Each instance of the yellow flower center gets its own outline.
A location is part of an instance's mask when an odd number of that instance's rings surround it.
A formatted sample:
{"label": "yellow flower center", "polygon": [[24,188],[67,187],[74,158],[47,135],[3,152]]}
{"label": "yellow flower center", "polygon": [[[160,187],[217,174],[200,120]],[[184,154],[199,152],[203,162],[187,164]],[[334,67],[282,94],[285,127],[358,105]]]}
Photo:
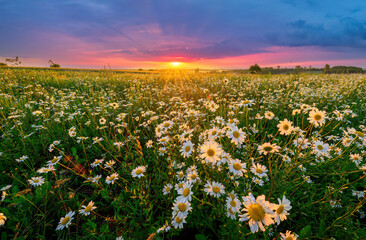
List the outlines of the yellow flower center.
{"label": "yellow flower center", "polygon": [[113,175],[111,175],[109,179],[111,181],[115,179],[115,176]]}
{"label": "yellow flower center", "polygon": [[166,128],[170,126],[170,124],[171,123],[168,122],[164,123],[163,127],[164,126]]}
{"label": "yellow flower center", "polygon": [[220,188],[216,186],[214,187],[213,188],[213,192],[215,193],[219,193],[220,192]]}
{"label": "yellow flower center", "polygon": [[189,145],[187,146],[186,146],[184,150],[186,151],[184,152],[189,152],[191,148]]}
{"label": "yellow flower center", "polygon": [[209,149],[207,150],[207,154],[209,157],[213,157],[215,155],[215,151],[213,149]]}
{"label": "yellow flower center", "polygon": [[92,205],[88,205],[84,210],[86,212],[90,212],[91,211],[93,206]]}
{"label": "yellow flower center", "polygon": [[183,183],[179,183],[178,187],[179,185],[179,188],[183,188]]}
{"label": "yellow flower center", "polygon": [[276,212],[278,215],[281,214],[284,210],[284,205],[280,205],[276,211]]}
{"label": "yellow flower center", "polygon": [[58,158],[54,158],[50,161],[53,163],[57,162]]}
{"label": "yellow flower center", "polygon": [[234,163],[233,166],[234,169],[238,171],[241,170],[241,165],[238,163]]}
{"label": "yellow flower center", "polygon": [[190,192],[189,188],[185,188],[183,191],[183,196],[186,197],[190,194]]}
{"label": "yellow flower center", "polygon": [[245,105],[249,103],[251,101],[245,100],[241,102],[243,103],[241,104]]}
{"label": "yellow flower center", "polygon": [[183,172],[180,172],[179,174],[179,178],[182,178],[183,176]]}
{"label": "yellow flower center", "polygon": [[324,149],[322,145],[318,145],[317,147],[319,150],[323,150]]}
{"label": "yellow flower center", "polygon": [[214,130],[211,132],[211,136],[212,134],[213,136],[217,134],[217,132],[218,131]]}
{"label": "yellow flower center", "polygon": [[293,240],[293,237],[291,236],[287,237],[286,236],[285,240]]}
{"label": "yellow flower center", "polygon": [[233,199],[230,203],[230,204],[232,207],[236,207],[237,205],[236,201],[233,201]]}
{"label": "yellow flower center", "polygon": [[184,220],[182,218],[176,217],[176,219],[175,220],[177,224],[178,222],[178,224],[182,222]]}
{"label": "yellow flower center", "polygon": [[167,186],[165,190],[167,191],[165,192],[168,192],[170,191],[170,188],[168,187]]}
{"label": "yellow flower center", "polygon": [[363,138],[364,136],[365,138],[365,134],[359,131],[356,131],[355,134],[358,135],[358,136]]}
{"label": "yellow flower center", "polygon": [[285,124],[284,126],[283,124],[283,129],[286,130],[290,129],[289,128],[289,125]]}
{"label": "yellow flower center", "polygon": [[256,171],[257,173],[262,174],[263,172],[263,170],[259,168],[257,168]]}
{"label": "yellow flower center", "polygon": [[34,179],[33,181],[34,183],[38,183],[39,181],[39,179]]}
{"label": "yellow flower center", "polygon": [[250,204],[248,208],[249,211],[248,212],[251,218],[255,221],[259,221],[263,220],[265,215],[265,211],[263,207],[261,205],[257,204]]}
{"label": "yellow flower center", "polygon": [[136,175],[140,175],[143,171],[141,169],[137,169],[136,171]]}
{"label": "yellow flower center", "polygon": [[322,119],[322,116],[319,114],[315,114],[314,117],[315,120],[318,121]]}
{"label": "yellow flower center", "polygon": [[234,131],[233,134],[233,135],[235,138],[239,138],[240,137],[240,133],[238,131]]}
{"label": "yellow flower center", "polygon": [[70,218],[69,216],[68,216],[64,218],[61,223],[63,225],[65,225],[69,222]]}
{"label": "yellow flower center", "polygon": [[185,212],[187,208],[187,205],[185,203],[181,203],[178,205],[178,209],[182,212]]}
{"label": "yellow flower center", "polygon": [[196,174],[192,174],[191,177],[192,181],[193,180],[197,178],[197,175]]}
{"label": "yellow flower center", "polygon": [[233,200],[235,197],[235,195],[233,194],[229,194],[229,195]]}
{"label": "yellow flower center", "polygon": [[264,146],[264,151],[269,152],[273,150],[273,147],[271,146],[266,146],[265,148]]}

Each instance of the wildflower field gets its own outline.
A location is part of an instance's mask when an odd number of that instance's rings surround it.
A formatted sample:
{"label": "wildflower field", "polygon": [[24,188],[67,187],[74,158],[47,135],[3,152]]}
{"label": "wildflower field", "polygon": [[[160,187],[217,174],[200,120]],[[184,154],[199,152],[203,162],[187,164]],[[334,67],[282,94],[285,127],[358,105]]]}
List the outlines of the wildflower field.
{"label": "wildflower field", "polygon": [[366,75],[245,75],[235,74],[187,73],[178,70],[157,74],[114,73],[106,71],[98,72],[0,69],[0,191],[0,239],[278,239],[366,239],[365,196],[366,172]]}

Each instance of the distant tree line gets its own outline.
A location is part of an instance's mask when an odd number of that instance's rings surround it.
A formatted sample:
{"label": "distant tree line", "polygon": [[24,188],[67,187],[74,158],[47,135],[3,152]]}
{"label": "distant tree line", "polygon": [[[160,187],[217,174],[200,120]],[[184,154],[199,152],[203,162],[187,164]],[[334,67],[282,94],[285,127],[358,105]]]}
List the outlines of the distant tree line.
{"label": "distant tree line", "polygon": [[343,74],[352,73],[364,73],[363,69],[358,67],[350,66],[335,66],[331,68],[330,67],[327,63],[324,68],[324,73],[326,74],[339,73],[337,74],[345,73]]}
{"label": "distant tree line", "polygon": [[323,73],[327,74],[336,73],[345,73],[343,74],[352,73],[365,73],[362,68],[351,66],[336,66],[332,67],[331,68],[329,64],[326,64],[324,68],[316,68],[311,66],[311,65],[307,67],[299,66],[299,65],[294,68],[282,68],[279,66],[275,67],[277,68],[270,67],[266,67],[262,68],[257,64],[255,64],[246,69],[228,70],[224,72],[248,73],[255,74],[288,74],[311,73],[316,73],[320,74]]}

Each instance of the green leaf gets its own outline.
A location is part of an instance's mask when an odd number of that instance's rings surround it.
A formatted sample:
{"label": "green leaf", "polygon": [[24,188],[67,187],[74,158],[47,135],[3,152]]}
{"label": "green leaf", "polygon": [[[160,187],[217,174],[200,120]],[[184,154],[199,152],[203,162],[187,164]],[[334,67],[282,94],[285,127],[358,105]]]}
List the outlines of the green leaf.
{"label": "green leaf", "polygon": [[1,240],[5,240],[9,238],[7,238],[7,233],[6,232],[2,232],[1,235]]}
{"label": "green leaf", "polygon": [[71,150],[73,154],[74,158],[75,156],[76,161],[78,161],[79,157],[78,157],[76,148],[74,147],[72,147]]}
{"label": "green leaf", "polygon": [[299,234],[299,238],[306,238],[310,236],[311,234],[311,225],[308,225],[306,226],[300,230]]}
{"label": "green leaf", "polygon": [[195,237],[196,240],[206,240],[209,238],[203,234],[196,234]]}

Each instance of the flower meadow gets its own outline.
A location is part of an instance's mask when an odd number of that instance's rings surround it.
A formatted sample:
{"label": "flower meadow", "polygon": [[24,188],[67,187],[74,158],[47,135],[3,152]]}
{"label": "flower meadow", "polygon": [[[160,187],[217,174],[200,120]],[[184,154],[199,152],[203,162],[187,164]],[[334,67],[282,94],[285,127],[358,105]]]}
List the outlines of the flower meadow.
{"label": "flower meadow", "polygon": [[271,239],[353,239],[366,238],[365,198],[366,172],[366,75],[249,75],[214,73],[187,73],[176,70],[164,73],[150,74],[74,71],[2,69],[0,73],[0,121],[1,127],[0,150],[0,225],[1,239]]}

